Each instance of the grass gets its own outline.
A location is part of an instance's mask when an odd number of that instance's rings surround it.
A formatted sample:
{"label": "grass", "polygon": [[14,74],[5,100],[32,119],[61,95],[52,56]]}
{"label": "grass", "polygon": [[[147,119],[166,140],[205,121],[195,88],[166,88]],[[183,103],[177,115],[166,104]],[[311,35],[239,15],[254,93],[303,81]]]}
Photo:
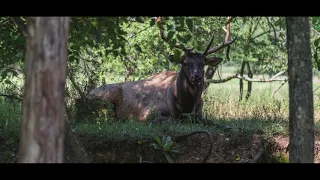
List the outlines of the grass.
{"label": "grass", "polygon": [[[279,135],[288,135],[288,114],[289,110],[288,91],[288,82],[273,96],[274,91],[279,88],[282,82],[262,83],[253,83],[251,96],[248,101],[243,100],[239,103],[239,80],[235,79],[228,82],[220,84],[211,84],[206,93],[204,99],[205,103],[204,108],[204,114],[209,120],[219,124],[232,127],[230,131],[239,133],[245,135],[249,135],[255,132],[261,132],[268,136]],[[148,137],[150,132],[160,135],[180,134],[202,129],[214,132],[226,132],[222,125],[219,129],[218,127],[206,126],[198,124],[171,124],[153,125],[149,123],[129,122],[121,123],[110,120],[99,121],[87,123],[80,123],[72,119],[73,129],[77,134],[91,136],[89,135],[101,136],[112,139],[120,139],[129,137],[135,140]],[[20,104],[15,101],[2,98],[0,100],[0,133],[5,137],[12,139],[18,139],[20,129],[21,113]],[[318,135],[320,131],[320,125],[319,121],[320,113],[320,103],[319,101],[320,89],[314,93],[316,132]],[[314,81],[314,89],[320,85],[319,79],[315,76]],[[247,82],[244,82],[244,97],[247,90]],[[225,77],[233,73],[224,73],[221,77]],[[255,76],[254,78],[261,78],[259,77]]]}

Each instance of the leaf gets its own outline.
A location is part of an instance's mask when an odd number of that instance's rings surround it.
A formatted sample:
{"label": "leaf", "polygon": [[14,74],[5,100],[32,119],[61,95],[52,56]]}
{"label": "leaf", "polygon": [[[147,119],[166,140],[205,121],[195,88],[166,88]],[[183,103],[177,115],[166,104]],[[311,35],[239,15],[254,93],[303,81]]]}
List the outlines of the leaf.
{"label": "leaf", "polygon": [[96,27],[98,23],[96,19],[95,19],[90,23],[94,26],[92,27]]}
{"label": "leaf", "polygon": [[185,35],[184,39],[186,40],[184,41],[190,41],[192,37],[190,34],[186,34],[188,35]]}
{"label": "leaf", "polygon": [[108,38],[105,42],[105,46],[107,49],[110,45],[110,42]]}
{"label": "leaf", "polygon": [[127,39],[126,39],[121,35],[119,36],[118,36],[120,40],[127,42],[128,42]]}
{"label": "leaf", "polygon": [[140,23],[144,23],[144,22],[141,17],[136,17],[135,20]]}
{"label": "leaf", "polygon": [[320,62],[318,58],[318,55],[317,50],[314,54],[314,58],[317,66],[318,71],[320,71]]}
{"label": "leaf", "polygon": [[184,32],[185,30],[186,29],[182,26],[178,26],[177,28],[176,26],[176,30],[179,32]]}
{"label": "leaf", "polygon": [[115,57],[119,56],[119,52],[117,51],[112,51],[112,52]]}
{"label": "leaf", "polygon": [[167,136],[165,143],[165,144],[172,143],[172,140],[170,136]]}
{"label": "leaf", "polygon": [[171,40],[175,33],[175,31],[169,31],[168,34],[167,38],[169,39],[167,40]]}
{"label": "leaf", "polygon": [[174,144],[171,142],[167,142],[164,146],[164,148],[163,146],[164,151],[168,151],[172,146]]}
{"label": "leaf", "polygon": [[160,138],[156,135],[152,133],[150,135],[156,140],[157,144],[162,145]]}
{"label": "leaf", "polygon": [[236,157],[236,161],[239,161],[241,158],[237,153]]}
{"label": "leaf", "polygon": [[184,18],[179,18],[179,24],[182,26],[180,27],[184,27],[185,23]]}
{"label": "leaf", "polygon": [[127,35],[127,32],[122,30],[123,29],[119,29],[118,32],[118,34],[123,35]]}
{"label": "leaf", "polygon": [[174,161],[169,154],[165,153],[164,154],[166,158],[169,163],[174,163]]}
{"label": "leaf", "polygon": [[172,25],[167,25],[167,31],[168,31],[172,30],[174,26]]}
{"label": "leaf", "polygon": [[161,150],[160,146],[158,144],[154,143],[153,143],[149,146],[151,146],[155,149],[157,150]]}
{"label": "leaf", "polygon": [[170,149],[169,152],[178,153],[179,153],[179,151],[174,149]]}
{"label": "leaf", "polygon": [[150,22],[150,27],[154,26],[155,24],[155,19],[153,17]]}
{"label": "leaf", "polygon": [[320,37],[318,40],[317,38],[314,42],[314,46],[318,47],[320,41]]}
{"label": "leaf", "polygon": [[166,141],[165,135],[164,137],[163,135],[162,142],[162,146],[164,146]]}
{"label": "leaf", "polygon": [[186,21],[187,26],[191,32],[193,29],[193,21],[189,18],[187,18]]}
{"label": "leaf", "polygon": [[135,48],[138,52],[142,53],[142,50],[140,46],[136,44],[135,44],[134,48],[135,46]]}
{"label": "leaf", "polygon": [[142,140],[141,142],[140,140],[136,143],[141,144],[142,144]]}
{"label": "leaf", "polygon": [[14,143],[14,140],[13,139],[9,139],[10,140],[6,141],[6,144],[9,145]]}
{"label": "leaf", "polygon": [[7,79],[4,81],[6,84],[11,84],[11,81]]}
{"label": "leaf", "polygon": [[179,41],[183,42],[184,40],[184,39],[181,35],[177,34],[177,36],[176,36]]}

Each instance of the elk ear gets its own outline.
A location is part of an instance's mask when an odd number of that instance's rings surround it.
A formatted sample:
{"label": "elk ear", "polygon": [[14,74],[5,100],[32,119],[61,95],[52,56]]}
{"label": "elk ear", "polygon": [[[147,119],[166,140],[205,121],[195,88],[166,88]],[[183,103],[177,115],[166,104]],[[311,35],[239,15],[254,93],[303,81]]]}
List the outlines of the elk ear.
{"label": "elk ear", "polygon": [[222,61],[224,59],[216,57],[211,57],[213,58],[206,58],[205,61],[205,65],[214,66],[215,66],[219,65]]}
{"label": "elk ear", "polygon": [[183,64],[186,58],[186,55],[182,55],[180,59],[180,64]]}

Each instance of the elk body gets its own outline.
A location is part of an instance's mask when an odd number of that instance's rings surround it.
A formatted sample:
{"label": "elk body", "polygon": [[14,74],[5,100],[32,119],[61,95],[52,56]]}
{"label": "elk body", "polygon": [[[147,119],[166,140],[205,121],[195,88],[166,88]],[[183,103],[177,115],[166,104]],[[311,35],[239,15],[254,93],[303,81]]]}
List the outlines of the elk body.
{"label": "elk body", "polygon": [[[142,121],[148,120],[148,117],[156,119],[168,118],[179,119],[182,114],[195,112],[201,120],[202,118],[203,101],[202,96],[205,89],[204,74],[204,65],[215,66],[222,62],[222,58],[208,58],[207,55],[215,52],[233,43],[235,40],[224,43],[214,48],[210,49],[213,39],[213,37],[203,53],[196,52],[192,52],[192,49],[185,48],[178,44],[175,44],[174,47],[182,49],[184,53],[180,60],[181,68],[179,72],[168,71],[159,73],[142,80],[121,83],[107,84],[99,87],[90,92],[86,99],[89,100],[100,100],[110,102],[115,105],[116,114],[118,118],[125,118],[136,119]],[[161,29],[161,38],[167,42],[163,29]]]}

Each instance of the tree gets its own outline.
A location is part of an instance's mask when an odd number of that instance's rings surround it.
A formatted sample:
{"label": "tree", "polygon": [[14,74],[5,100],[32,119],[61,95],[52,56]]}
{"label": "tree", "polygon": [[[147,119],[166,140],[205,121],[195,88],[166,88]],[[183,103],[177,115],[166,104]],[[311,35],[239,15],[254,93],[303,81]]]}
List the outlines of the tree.
{"label": "tree", "polygon": [[310,42],[310,26],[308,17],[286,17],[287,32],[288,64],[289,86],[289,130],[290,134],[289,149],[289,161],[292,163],[314,163],[314,143],[315,139],[314,134],[314,111],[312,85],[312,60]]}
{"label": "tree", "polygon": [[23,103],[23,115],[22,119],[18,162],[23,163],[61,163],[64,159],[64,135],[65,113],[65,94],[66,72],[68,54],[68,50],[67,46],[69,34],[69,17],[28,17],[27,48],[25,63],[25,87]]}

